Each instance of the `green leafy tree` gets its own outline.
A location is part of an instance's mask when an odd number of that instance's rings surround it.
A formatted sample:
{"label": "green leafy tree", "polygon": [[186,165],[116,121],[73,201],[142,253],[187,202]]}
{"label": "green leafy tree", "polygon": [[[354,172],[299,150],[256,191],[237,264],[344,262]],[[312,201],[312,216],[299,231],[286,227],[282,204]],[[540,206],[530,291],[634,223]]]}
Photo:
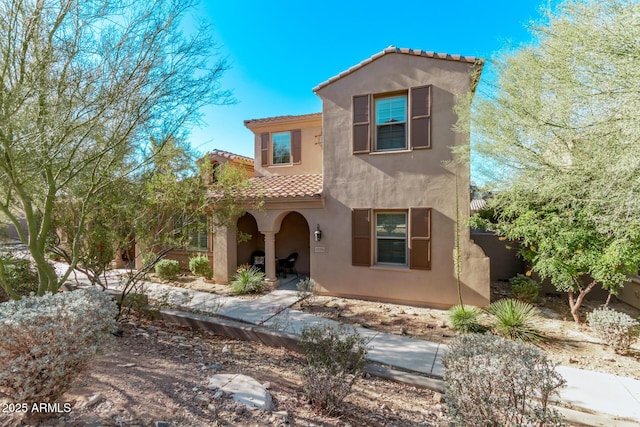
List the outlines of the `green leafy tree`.
{"label": "green leafy tree", "polygon": [[[215,169],[215,179],[210,182],[208,178],[213,172],[209,158],[192,151],[185,141],[171,138],[166,142],[151,141],[149,148],[157,152],[148,154],[153,160],[147,163],[134,175],[123,182],[115,183],[105,192],[98,209],[93,209],[87,221],[88,227],[81,237],[76,251],[79,261],[75,268],[89,277],[94,283],[107,288],[110,284],[107,275],[100,276],[108,270],[117,250],[125,251],[135,243],[145,250],[136,250],[136,257],[144,258],[141,268],[135,270],[132,264],[125,274],[117,278],[123,301],[130,293],[144,293],[143,279],[171,250],[188,247],[194,231],[213,233],[217,227],[235,227],[237,219],[247,209],[259,209],[262,203],[258,196],[246,201],[245,190],[250,184],[245,170],[228,163]],[[71,254],[65,236],[70,235],[78,219],[73,203],[65,203],[66,209],[58,211],[55,220],[55,225],[62,238],[50,249],[70,263]]]}
{"label": "green leafy tree", "polygon": [[503,54],[494,61],[494,79],[487,82],[485,89],[476,95],[470,117],[461,114],[462,125],[470,121],[474,135],[475,147],[485,163],[491,165],[498,195],[489,201],[488,207],[495,211],[494,220],[476,221],[504,237],[523,241],[522,253],[541,277],[550,279],[557,289],[567,292],[574,320],[580,321],[578,310],[585,295],[599,284],[614,295],[625,281],[627,274],[635,273],[640,262],[639,240],[640,210],[640,115],[638,41],[640,37],[640,3],[630,0],[564,1],[554,9],[546,11],[543,22],[531,26],[535,41],[530,45]]}
{"label": "green leafy tree", "polygon": [[[39,273],[38,294],[56,291],[80,261],[81,243],[86,232],[109,233],[90,224],[97,212],[111,209],[100,201],[118,189],[126,189],[141,166],[150,163],[161,150],[149,149],[150,136],[163,143],[181,135],[191,125],[197,122],[201,105],[229,102],[229,93],[220,89],[219,79],[226,66],[224,60],[217,59],[212,40],[205,28],[197,28],[187,37],[180,30],[180,23],[195,3],[181,0],[139,2],[88,0],[66,0],[55,2],[42,0],[20,1],[0,0],[0,71],[2,84],[0,88],[0,210],[18,230],[21,241],[27,245]],[[52,241],[54,219],[67,204],[72,204],[75,222],[67,228],[70,260],[68,269],[59,277],[47,261],[46,252]],[[26,227],[20,223],[21,215],[26,221]]]}
{"label": "green leafy tree", "polygon": [[76,269],[81,271],[97,284],[106,285],[106,278],[100,279],[100,275],[108,269],[117,251],[127,251],[136,243],[157,253],[155,259],[144,268],[149,269],[169,251],[175,248],[184,246],[188,243],[189,231],[200,225],[199,220],[207,208],[206,187],[201,177],[207,164],[202,163],[200,167],[197,161],[197,153],[192,152],[186,142],[170,138],[165,142],[150,141],[148,157],[153,160],[146,163],[133,175],[114,182],[102,191],[100,199],[95,202],[90,212],[85,214],[85,230],[76,240],[75,248],[68,237],[76,235],[75,228],[81,218],[81,197],[71,197],[67,198],[56,211],[53,224],[59,237],[48,248],[69,263],[73,263],[73,256],[77,257]]}

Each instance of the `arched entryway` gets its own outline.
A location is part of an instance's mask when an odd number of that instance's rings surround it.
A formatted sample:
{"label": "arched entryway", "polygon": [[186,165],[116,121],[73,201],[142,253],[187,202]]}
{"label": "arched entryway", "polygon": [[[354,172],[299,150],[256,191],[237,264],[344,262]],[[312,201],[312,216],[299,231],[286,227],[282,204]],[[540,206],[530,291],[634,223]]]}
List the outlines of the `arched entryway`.
{"label": "arched entryway", "polygon": [[237,236],[249,236],[247,240],[239,239],[240,241],[237,245],[237,261],[238,265],[247,264],[253,264],[251,257],[255,251],[265,251],[265,246],[264,236],[259,232],[256,220],[250,213],[246,213],[237,220]]}
{"label": "arched entryway", "polygon": [[300,276],[310,276],[310,231],[308,223],[304,216],[297,212],[293,211],[288,213],[283,219],[279,231],[275,236],[275,245],[276,257],[281,260],[287,259],[290,254],[297,253],[298,257],[295,263],[295,269]]}

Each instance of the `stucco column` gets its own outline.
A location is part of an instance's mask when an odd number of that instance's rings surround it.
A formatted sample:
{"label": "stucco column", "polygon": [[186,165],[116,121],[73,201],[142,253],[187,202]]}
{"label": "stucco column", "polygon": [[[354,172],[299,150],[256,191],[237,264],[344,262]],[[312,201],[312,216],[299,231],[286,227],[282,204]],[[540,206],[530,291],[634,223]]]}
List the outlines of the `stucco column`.
{"label": "stucco column", "polygon": [[275,232],[271,231],[266,231],[268,232],[263,232],[265,241],[265,268],[266,278],[265,280],[271,288],[275,288],[279,286],[279,281],[276,276],[275,255]]}
{"label": "stucco column", "polygon": [[213,269],[215,282],[221,284],[228,284],[235,273],[237,268],[237,240],[236,231],[230,228],[224,227],[220,227],[213,230],[213,240],[212,244],[213,256]]}

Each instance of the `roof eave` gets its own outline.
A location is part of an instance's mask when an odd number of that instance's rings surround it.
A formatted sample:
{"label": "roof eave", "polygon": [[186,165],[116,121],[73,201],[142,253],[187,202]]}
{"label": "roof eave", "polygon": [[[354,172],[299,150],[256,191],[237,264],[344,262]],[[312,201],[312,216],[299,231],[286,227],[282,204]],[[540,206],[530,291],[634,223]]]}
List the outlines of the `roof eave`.
{"label": "roof eave", "polygon": [[402,54],[418,56],[427,58],[462,62],[472,64],[484,64],[484,59],[471,56],[464,56],[456,54],[438,53],[431,51],[425,51],[418,49],[402,48],[398,48],[394,46],[390,46],[382,51],[377,53],[333,77],[332,77],[316,86],[312,90],[316,92],[353,73],[363,67],[388,54]]}

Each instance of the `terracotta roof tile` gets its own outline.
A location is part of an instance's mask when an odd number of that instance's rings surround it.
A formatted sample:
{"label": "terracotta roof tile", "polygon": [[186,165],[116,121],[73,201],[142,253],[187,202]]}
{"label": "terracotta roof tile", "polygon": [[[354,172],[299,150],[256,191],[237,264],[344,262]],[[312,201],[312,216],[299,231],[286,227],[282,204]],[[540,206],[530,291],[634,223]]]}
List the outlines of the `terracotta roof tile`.
{"label": "terracotta roof tile", "polygon": [[209,152],[209,156],[218,156],[226,158],[231,160],[238,159],[242,160],[251,164],[254,164],[254,159],[251,158],[226,151],[217,149],[212,150],[214,151]]}
{"label": "terracotta roof tile", "polygon": [[301,175],[279,175],[256,177],[250,179],[251,185],[246,191],[247,198],[254,198],[260,196],[266,199],[272,199],[306,197],[320,197],[322,194],[322,189],[323,183],[322,174],[305,174]]}
{"label": "terracotta roof tile", "polygon": [[471,56],[464,56],[457,54],[452,55],[445,53],[438,53],[431,51],[426,51],[407,48],[398,48],[394,46],[391,46],[379,52],[333,77],[332,77],[316,86],[313,90],[315,92],[352,73],[379,58],[387,54],[406,54],[431,58],[450,60],[469,63],[474,63],[478,62],[483,63],[482,59]]}
{"label": "terracotta roof tile", "polygon": [[250,119],[244,121],[245,126],[249,127],[256,124],[266,124],[278,122],[284,122],[297,120],[309,118],[322,118],[322,113],[309,113],[311,114],[295,115],[287,115],[256,119]]}

